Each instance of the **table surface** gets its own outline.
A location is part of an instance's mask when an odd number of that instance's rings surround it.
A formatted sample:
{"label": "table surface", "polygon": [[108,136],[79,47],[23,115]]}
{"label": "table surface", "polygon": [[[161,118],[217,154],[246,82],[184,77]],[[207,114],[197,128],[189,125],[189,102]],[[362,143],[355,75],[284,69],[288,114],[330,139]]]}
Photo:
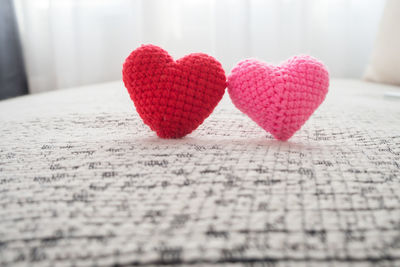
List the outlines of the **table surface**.
{"label": "table surface", "polygon": [[121,82],[108,83],[21,97],[0,102],[0,265],[52,266],[56,265],[67,266],[151,264],[220,265],[267,263],[272,266],[400,266],[400,100],[383,97],[385,91],[399,91],[400,88],[351,80],[333,80],[326,100],[300,131],[287,142],[278,142],[235,108],[226,95],[214,112],[196,131],[184,138],[176,140],[160,140],[141,121]]}

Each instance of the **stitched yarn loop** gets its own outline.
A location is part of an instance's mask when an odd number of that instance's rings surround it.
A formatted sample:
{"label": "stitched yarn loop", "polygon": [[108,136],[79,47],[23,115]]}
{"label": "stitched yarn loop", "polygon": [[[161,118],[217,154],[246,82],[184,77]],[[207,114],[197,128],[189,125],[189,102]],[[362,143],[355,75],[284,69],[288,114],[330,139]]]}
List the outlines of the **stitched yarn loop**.
{"label": "stitched yarn loop", "polygon": [[180,138],[192,132],[210,115],[224,94],[226,86],[226,78],[225,73],[220,63],[212,57],[202,53],[194,53],[186,56],[176,61],[164,50],[154,45],[143,45],[131,53],[127,58],[123,66],[123,80],[138,113],[145,123],[162,138]]}
{"label": "stitched yarn loop", "polygon": [[295,132],[299,130],[324,100],[328,91],[329,83],[329,75],[324,65],[319,61],[309,56],[304,55],[291,58],[277,67],[254,59],[247,59],[239,62],[228,77],[228,92],[232,101],[237,108],[246,114],[260,126],[264,129],[272,134],[276,139],[285,141],[289,139]]}

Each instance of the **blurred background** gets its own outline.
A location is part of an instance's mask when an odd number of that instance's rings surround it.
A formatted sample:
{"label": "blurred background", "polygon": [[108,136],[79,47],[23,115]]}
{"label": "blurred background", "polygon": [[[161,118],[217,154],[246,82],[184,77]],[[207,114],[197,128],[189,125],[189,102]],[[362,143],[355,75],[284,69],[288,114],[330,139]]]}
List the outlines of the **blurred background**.
{"label": "blurred background", "polygon": [[142,44],[151,43],[166,49],[175,59],[193,52],[203,52],[213,56],[222,63],[227,73],[240,60],[246,57],[254,57],[269,62],[278,63],[296,54],[305,53],[321,59],[328,67],[333,78],[362,78],[370,58],[386,2],[384,0],[188,0],[0,0],[0,97],[5,98],[27,93],[35,93],[95,83],[117,80],[121,79],[122,63],[131,51]]}

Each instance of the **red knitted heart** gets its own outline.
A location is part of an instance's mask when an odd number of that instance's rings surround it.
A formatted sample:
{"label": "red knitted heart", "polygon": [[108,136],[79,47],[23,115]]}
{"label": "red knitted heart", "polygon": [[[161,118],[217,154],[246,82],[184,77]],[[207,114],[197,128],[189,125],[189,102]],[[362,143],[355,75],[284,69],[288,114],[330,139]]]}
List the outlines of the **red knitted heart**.
{"label": "red knitted heart", "polygon": [[164,50],[154,45],[143,45],[130,53],[123,66],[123,80],[137,111],[145,123],[162,138],[180,138],[192,132],[208,117],[221,99],[225,91],[226,85],[225,73],[220,63],[212,57],[201,53],[190,54],[176,61]]}

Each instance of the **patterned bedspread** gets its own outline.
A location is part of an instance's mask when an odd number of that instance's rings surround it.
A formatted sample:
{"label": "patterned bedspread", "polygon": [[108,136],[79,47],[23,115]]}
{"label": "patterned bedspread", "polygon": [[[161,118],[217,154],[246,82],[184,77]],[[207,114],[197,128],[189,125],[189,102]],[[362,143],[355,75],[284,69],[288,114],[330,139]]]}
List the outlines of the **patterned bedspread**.
{"label": "patterned bedspread", "polygon": [[84,266],[173,265],[196,265],[301,266],[400,266],[400,100],[383,98],[383,92],[396,88],[348,80],[332,81],[326,101],[296,135],[287,142],[276,141],[232,105],[226,95],[213,114],[192,134],[180,140],[161,140],[142,123],[121,83],[117,82],[34,95],[0,102],[0,266]]}

